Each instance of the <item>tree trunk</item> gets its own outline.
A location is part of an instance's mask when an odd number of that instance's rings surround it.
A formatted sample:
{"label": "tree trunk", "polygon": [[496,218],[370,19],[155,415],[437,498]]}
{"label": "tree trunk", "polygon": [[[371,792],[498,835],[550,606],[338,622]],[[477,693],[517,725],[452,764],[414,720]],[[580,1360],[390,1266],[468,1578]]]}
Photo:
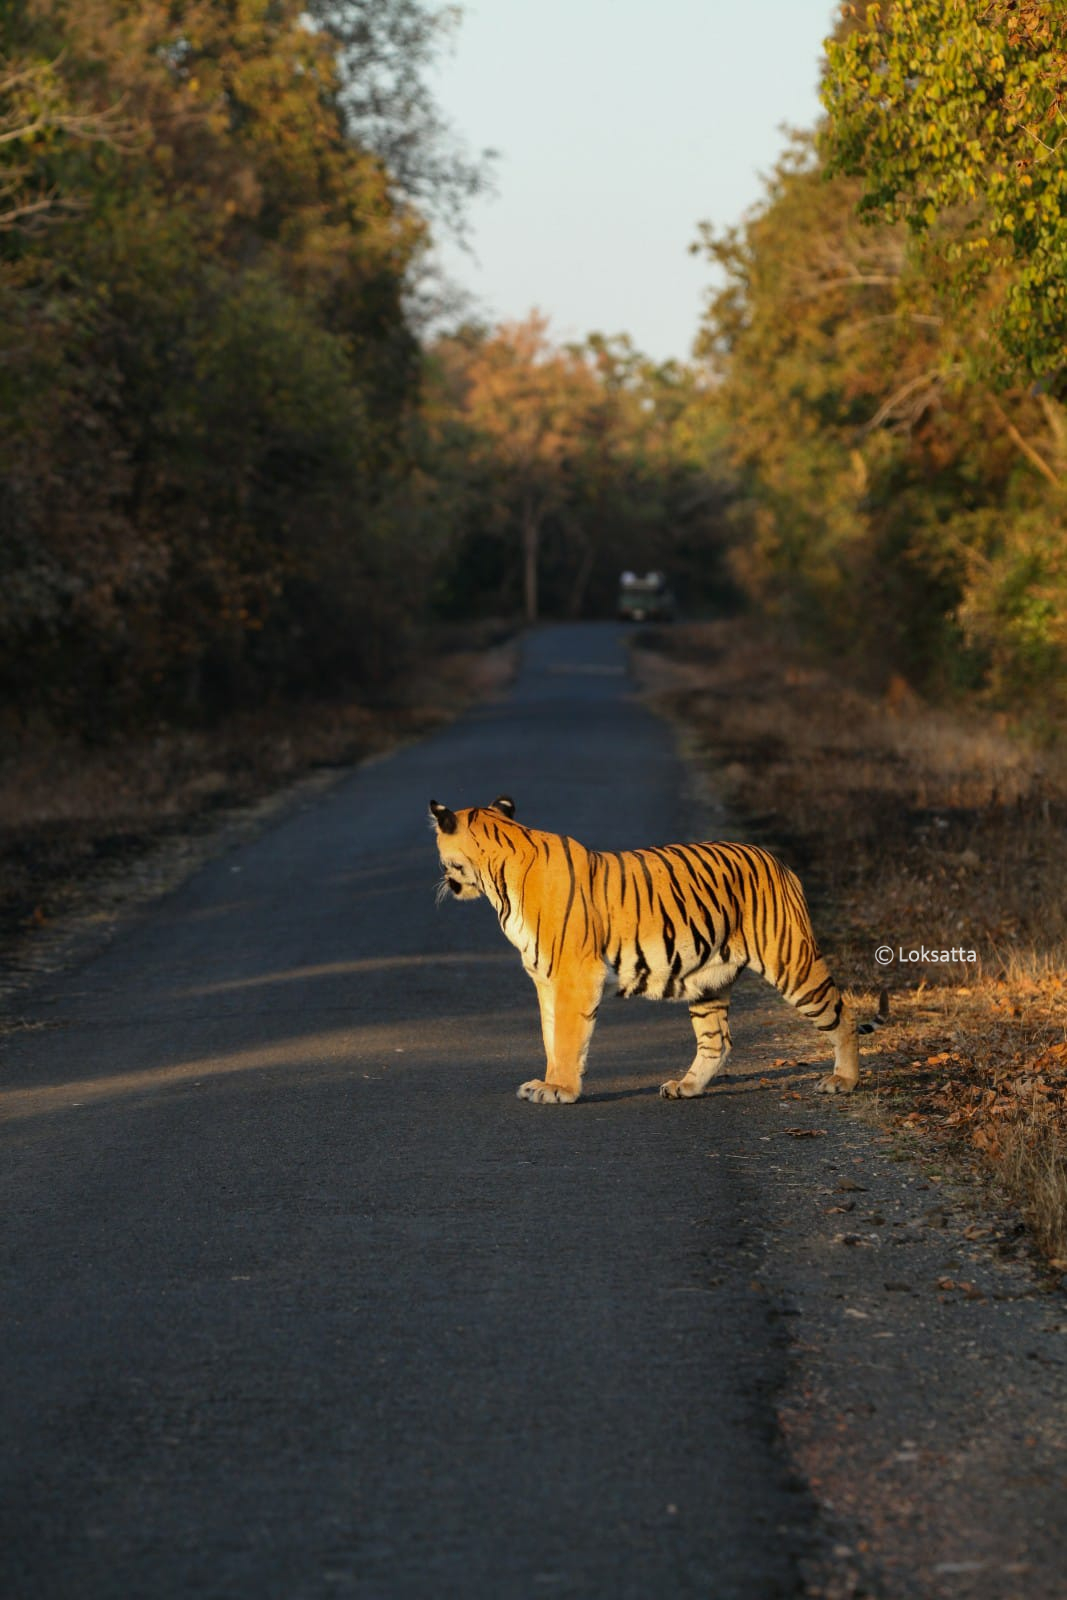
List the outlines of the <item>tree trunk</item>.
{"label": "tree trunk", "polygon": [[581,612],[594,564],[595,554],[593,542],[583,530],[576,530],[576,540],[580,543],[582,552],[577,573],[572,585],[568,601],[568,615],[572,618],[577,618]]}
{"label": "tree trunk", "polygon": [[529,501],[524,507],[522,528],[523,536],[523,582],[525,618],[528,623],[535,623],[538,618],[538,566],[539,544],[539,519]]}
{"label": "tree trunk", "polygon": [[1061,476],[1067,473],[1067,413],[1062,405],[1046,394],[1040,393],[1037,397],[1047,423],[1053,444],[1052,457],[1055,470]]}

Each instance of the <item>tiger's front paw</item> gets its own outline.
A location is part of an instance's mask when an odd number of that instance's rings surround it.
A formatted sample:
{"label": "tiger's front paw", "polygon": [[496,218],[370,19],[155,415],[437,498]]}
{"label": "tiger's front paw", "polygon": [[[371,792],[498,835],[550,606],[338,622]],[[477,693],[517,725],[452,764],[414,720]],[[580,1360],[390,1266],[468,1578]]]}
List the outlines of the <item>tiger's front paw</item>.
{"label": "tiger's front paw", "polygon": [[662,1098],[681,1098],[700,1097],[705,1091],[701,1088],[695,1087],[691,1082],[687,1083],[686,1078],[668,1080],[661,1085],[659,1093]]}
{"label": "tiger's front paw", "polygon": [[516,1092],[518,1097],[538,1104],[553,1103],[565,1104],[574,1103],[579,1097],[579,1092],[535,1079],[523,1083]]}
{"label": "tiger's front paw", "polygon": [[816,1092],[829,1094],[842,1093],[851,1093],[855,1088],[858,1080],[851,1080],[843,1078],[834,1073],[820,1080],[816,1086]]}

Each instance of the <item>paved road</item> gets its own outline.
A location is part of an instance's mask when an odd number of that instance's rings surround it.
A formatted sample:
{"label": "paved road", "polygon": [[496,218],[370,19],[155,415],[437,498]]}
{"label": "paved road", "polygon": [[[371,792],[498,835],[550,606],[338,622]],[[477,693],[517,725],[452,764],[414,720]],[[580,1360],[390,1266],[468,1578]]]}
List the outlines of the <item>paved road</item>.
{"label": "paved road", "polygon": [[692,1053],[685,1008],[605,1005],[590,1059],[589,1100],[574,1108],[533,1108],[513,1096],[541,1059],[535,995],[486,905],[434,907],[435,854],[424,811],[430,795],[458,807],[511,791],[523,818],[609,849],[691,835],[695,819],[669,731],[631,698],[619,629],[577,626],[530,637],[515,689],[437,736],[366,767],[255,841],[219,858],[79,970],[45,983],[22,1009],[39,1027],[9,1038],[2,1091],[3,1379],[0,1586],[6,1597],[257,1596],[782,1596],[794,1593],[812,1511],[780,1452],[775,1413],[787,1357],[772,1303],[750,1283],[761,1248],[761,1179],[744,1157],[766,1139],[757,1095],[667,1105],[655,1088]]}

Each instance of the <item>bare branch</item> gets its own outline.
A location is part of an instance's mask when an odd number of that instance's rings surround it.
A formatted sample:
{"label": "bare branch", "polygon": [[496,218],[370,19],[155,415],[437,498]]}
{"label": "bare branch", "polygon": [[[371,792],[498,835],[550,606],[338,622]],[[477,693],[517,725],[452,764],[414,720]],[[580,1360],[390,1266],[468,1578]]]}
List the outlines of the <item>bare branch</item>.
{"label": "bare branch", "polygon": [[1046,393],[1038,393],[1037,399],[1045,418],[1053,446],[1053,453],[1057,468],[1062,471],[1067,465],[1067,416],[1062,405],[1054,400]]}
{"label": "bare branch", "polygon": [[804,294],[803,298],[814,298],[820,294],[830,292],[842,287],[867,286],[892,286],[898,283],[899,279],[896,275],[880,274],[855,274],[851,276],[824,280]]}
{"label": "bare branch", "polygon": [[884,313],[850,321],[842,325],[842,332],[859,331],[875,325],[902,321],[914,323],[921,326],[940,327],[945,323],[941,316],[900,310],[893,312]]}
{"label": "bare branch", "polygon": [[57,130],[79,140],[109,144],[119,148],[128,148],[123,142],[134,132],[132,124],[119,120],[121,101],[101,113],[85,115],[63,114],[44,114],[30,122],[0,132],[0,144],[27,139],[43,129]]}
{"label": "bare branch", "polygon": [[9,77],[0,82],[0,95],[6,94],[18,85],[35,79],[39,80],[45,69],[52,70],[58,66],[66,53],[64,49],[50,62],[34,62],[23,69],[10,74]]}
{"label": "bare branch", "polygon": [[20,125],[5,132],[0,132],[0,144],[27,139],[37,132],[53,125],[52,119],[42,116],[29,123]]}
{"label": "bare branch", "polygon": [[1056,145],[1052,146],[1046,143],[1034,129],[1025,124],[1022,124],[1024,132],[1028,135],[1047,152],[1050,154],[1057,154],[1067,140],[1067,136],[1057,141]]}
{"label": "bare branch", "polygon": [[0,212],[0,232],[11,231],[21,225],[20,219],[34,215],[41,217],[46,213],[53,213],[60,211],[71,213],[86,209],[83,201],[58,196],[53,192],[34,201]]}
{"label": "bare branch", "polygon": [[933,394],[942,384],[947,374],[941,369],[930,369],[905,383],[888,398],[865,426],[864,433],[873,432],[890,418],[907,399],[922,392],[921,404],[917,408],[913,405],[910,409],[910,421],[914,419],[930,400]]}
{"label": "bare branch", "polygon": [[[7,74],[0,82],[0,103],[7,102],[0,113],[0,149],[29,145],[44,132],[58,134],[73,142],[103,144],[124,153],[135,148],[136,127],[123,117],[124,98],[101,112],[79,112],[65,109],[62,85],[55,76],[63,54],[50,61],[16,66],[10,60],[3,63]],[[53,217],[85,208],[77,196],[63,196],[58,189],[45,189],[31,178],[31,165],[8,158],[0,185],[0,232],[44,225]],[[29,105],[31,87],[38,103]]]}
{"label": "bare branch", "polygon": [[1017,446],[1026,458],[1047,481],[1055,487],[1060,487],[1062,480],[1043,457],[1039,453],[1023,436],[1012,422],[995,396],[990,392],[987,397],[994,412],[1004,427],[1009,437]]}

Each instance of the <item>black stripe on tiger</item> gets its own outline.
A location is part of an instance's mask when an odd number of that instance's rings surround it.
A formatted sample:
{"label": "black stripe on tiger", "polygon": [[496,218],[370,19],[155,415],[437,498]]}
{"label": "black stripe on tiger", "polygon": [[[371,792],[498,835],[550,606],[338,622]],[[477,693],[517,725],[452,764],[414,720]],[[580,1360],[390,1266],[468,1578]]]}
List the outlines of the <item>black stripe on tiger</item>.
{"label": "black stripe on tiger", "polygon": [[882,988],[880,992],[878,1010],[874,1017],[869,1019],[858,1025],[857,1032],[862,1035],[874,1033],[880,1026],[888,1025],[891,1021],[888,989]]}
{"label": "black stripe on tiger", "polygon": [[[548,1077],[522,1086],[524,1098],[561,1101],[577,1098],[590,1034],[607,969],[614,973],[620,994],[685,1000],[692,1009],[698,1055],[686,1076],[663,1086],[670,1099],[699,1094],[722,1068],[730,1048],[728,1016],[730,986],[746,966],[759,973],[833,1043],[835,1068],[820,1088],[851,1089],[859,1078],[855,1022],[819,950],[802,886],[793,872],[763,848],[731,841],[659,846],[613,853],[589,851],[577,841],[517,824],[509,796],[489,808],[454,812],[435,802],[431,808],[447,887],[457,899],[488,895],[507,938],[519,949],[541,1000]],[[884,994],[876,1020],[860,1025],[865,1034],[889,1019]]]}

